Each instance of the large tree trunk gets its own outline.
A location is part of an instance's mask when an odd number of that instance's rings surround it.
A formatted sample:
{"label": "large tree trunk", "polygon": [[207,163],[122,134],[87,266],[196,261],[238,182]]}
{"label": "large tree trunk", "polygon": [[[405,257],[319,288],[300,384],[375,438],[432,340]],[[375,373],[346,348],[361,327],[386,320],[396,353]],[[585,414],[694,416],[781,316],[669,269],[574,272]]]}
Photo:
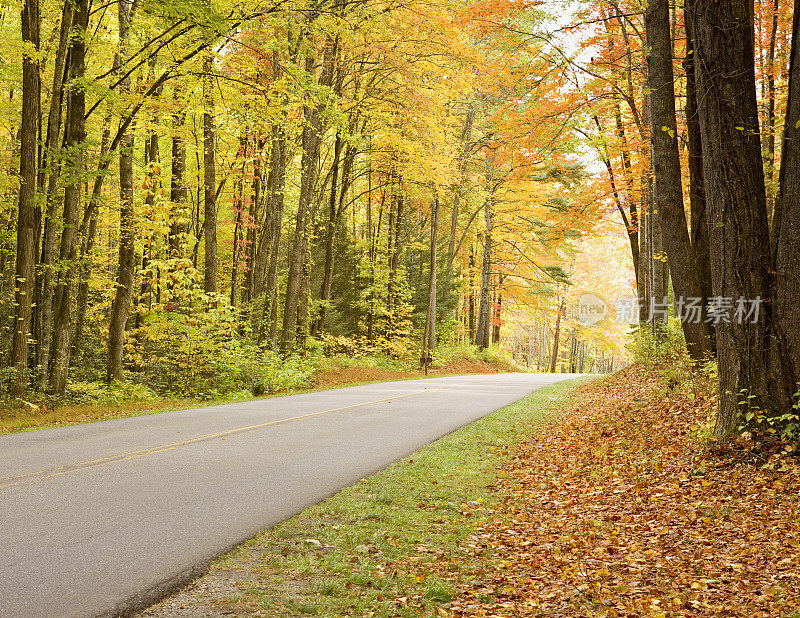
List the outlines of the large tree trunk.
{"label": "large tree trunk", "polygon": [[44,392],[48,385],[48,368],[50,360],[50,347],[52,336],[55,240],[58,208],[62,203],[56,196],[57,183],[60,172],[60,163],[51,153],[61,146],[61,131],[64,90],[63,86],[73,17],[72,2],[64,2],[60,27],[59,44],[54,64],[50,107],[48,115],[47,129],[41,167],[39,171],[40,187],[44,189],[45,175],[49,170],[45,195],[46,209],[41,253],[40,268],[37,278],[37,364],[39,368],[38,389]]}
{"label": "large tree trunk", "polygon": [[58,396],[65,393],[70,360],[72,312],[72,293],[74,285],[77,231],[81,187],[80,176],[82,172],[85,146],[85,90],[81,81],[85,75],[86,33],[89,17],[88,0],[75,0],[74,25],[69,55],[70,59],[68,102],[68,114],[65,127],[65,148],[71,155],[70,179],[65,187],[63,215],[63,226],[59,254],[60,263],[65,265],[59,274],[59,283],[55,293],[53,337],[50,370],[50,387]]}
{"label": "large tree trunk", "polygon": [[[134,279],[135,259],[135,217],[133,199],[133,152],[134,142],[132,130],[129,130],[121,141],[119,159],[120,233],[115,297],[112,302],[110,319],[106,374],[106,381],[123,380],[123,356],[125,329],[129,314]],[[127,51],[127,44],[130,28],[131,0],[120,0],[118,5],[119,17],[120,58],[124,61]],[[130,92],[130,78],[124,78],[120,85],[122,92]]]}
{"label": "large tree trunk", "polygon": [[[773,217],[773,241],[776,278],[774,293],[774,338],[771,354],[772,376],[775,396],[786,410],[792,405],[800,374],[800,316],[797,309],[800,304],[800,7],[796,1],[794,9],[793,25],[789,72],[789,91],[786,111],[779,178],[779,189]],[[782,385],[776,379],[782,372],[785,376]]]}
{"label": "large tree trunk", "polygon": [[204,221],[203,228],[205,253],[204,260],[204,291],[208,294],[215,293],[217,289],[217,235],[215,133],[213,82],[212,76],[213,68],[213,61],[210,53],[204,61],[203,94],[204,105],[203,122],[203,137]]}
{"label": "large tree trunk", "polygon": [[[703,175],[703,156],[697,105],[694,46],[691,28],[693,7],[695,0],[685,0],[686,46],[686,57],[684,61],[686,76],[686,101],[685,110],[687,129],[691,242],[692,260],[700,287],[702,302],[701,318],[706,322],[707,314],[706,308],[712,293],[709,230],[706,207],[706,199]],[[712,351],[715,351],[714,325],[707,321]]]}
{"label": "large tree trunk", "polygon": [[764,178],[761,158],[754,69],[752,3],[747,0],[697,0],[691,26],[695,45],[698,108],[703,149],[703,167],[710,227],[713,296],[734,299],[768,299],[763,307],[767,315],[760,316],[758,321],[744,320],[740,323],[731,316],[730,322],[720,321],[717,327],[717,354],[719,363],[720,401],[715,430],[718,439],[725,441],[735,429],[743,403],[765,409],[771,406],[769,383],[783,378],[769,372],[767,362],[767,325],[770,319],[770,258]]}
{"label": "large tree trunk", "polygon": [[[23,58],[21,139],[20,156],[20,182],[17,219],[17,249],[15,279],[15,310],[10,363],[15,371],[10,391],[13,396],[21,397],[26,389],[28,378],[28,354],[34,285],[34,268],[36,257],[35,208],[34,202],[37,180],[37,150],[40,96],[39,58],[26,53]],[[38,0],[25,0],[22,12],[22,39],[33,47],[34,54],[38,53],[40,21]]]}
{"label": "large tree trunk", "polygon": [[[675,108],[675,100],[668,0],[650,0],[645,11],[645,25],[648,47],[648,80],[654,184],[653,192],[654,206],[659,220],[664,249],[668,260],[677,307],[687,300],[700,298],[702,293],[691,258],[692,254],[683,201]],[[684,315],[681,322],[689,354],[696,361],[704,360],[711,353],[709,335],[704,321],[688,318]]]}

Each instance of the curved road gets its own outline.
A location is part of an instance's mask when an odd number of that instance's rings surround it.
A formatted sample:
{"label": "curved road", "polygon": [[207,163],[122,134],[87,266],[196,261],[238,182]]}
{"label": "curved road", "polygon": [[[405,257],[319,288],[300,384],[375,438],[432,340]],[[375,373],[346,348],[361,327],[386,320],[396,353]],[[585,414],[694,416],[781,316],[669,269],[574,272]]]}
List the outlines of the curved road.
{"label": "curved road", "polygon": [[541,386],[573,377],[569,374],[498,374],[380,383],[298,395],[207,407],[10,435],[0,437],[0,618],[116,615],[144,607],[201,572],[206,562],[233,546],[453,430],[517,400]]}

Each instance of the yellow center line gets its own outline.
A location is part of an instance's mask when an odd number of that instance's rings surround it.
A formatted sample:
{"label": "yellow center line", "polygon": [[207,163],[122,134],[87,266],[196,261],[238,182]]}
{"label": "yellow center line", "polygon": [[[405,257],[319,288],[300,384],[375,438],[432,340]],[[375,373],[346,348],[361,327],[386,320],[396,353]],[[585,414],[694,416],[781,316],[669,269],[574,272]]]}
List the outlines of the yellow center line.
{"label": "yellow center line", "polygon": [[275,420],[248,426],[236,428],[147,448],[139,450],[126,452],[95,459],[8,477],[0,479],[0,489],[20,484],[27,481],[43,480],[66,474],[71,472],[128,460],[148,455],[160,453],[196,443],[282,423],[306,419],[338,411],[371,405],[409,397],[423,393],[436,391],[462,385],[467,383],[456,383],[430,388],[426,388],[408,393],[365,402],[357,403]]}

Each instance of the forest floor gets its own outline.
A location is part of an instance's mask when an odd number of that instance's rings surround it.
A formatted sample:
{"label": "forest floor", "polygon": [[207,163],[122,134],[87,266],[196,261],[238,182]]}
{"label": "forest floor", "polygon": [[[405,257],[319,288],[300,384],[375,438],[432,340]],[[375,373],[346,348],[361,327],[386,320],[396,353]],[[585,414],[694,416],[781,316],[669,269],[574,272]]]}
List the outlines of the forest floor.
{"label": "forest floor", "polygon": [[573,381],[550,386],[449,436],[255,538],[213,564],[208,575],[144,613],[148,616],[299,616],[303,615],[418,616],[800,616],[800,466],[792,448],[775,441],[765,446],[741,438],[728,449],[718,449],[709,437],[716,399],[710,379],[676,380],[673,373],[633,367],[609,377],[580,385]]}
{"label": "forest floor", "polygon": [[[22,431],[62,426],[134,416],[192,407],[213,405],[217,403],[229,403],[232,399],[199,402],[195,399],[173,398],[134,400],[124,400],[99,403],[79,403],[67,401],[44,400],[33,403],[17,400],[13,403],[0,403],[0,435]],[[270,397],[383,381],[421,378],[426,376],[422,370],[409,364],[393,363],[391,369],[367,363],[361,364],[357,361],[343,362],[335,358],[325,359],[317,372],[310,378],[307,388],[271,393]],[[429,371],[430,376],[512,372],[519,371],[518,367],[505,360],[459,359],[447,361]]]}

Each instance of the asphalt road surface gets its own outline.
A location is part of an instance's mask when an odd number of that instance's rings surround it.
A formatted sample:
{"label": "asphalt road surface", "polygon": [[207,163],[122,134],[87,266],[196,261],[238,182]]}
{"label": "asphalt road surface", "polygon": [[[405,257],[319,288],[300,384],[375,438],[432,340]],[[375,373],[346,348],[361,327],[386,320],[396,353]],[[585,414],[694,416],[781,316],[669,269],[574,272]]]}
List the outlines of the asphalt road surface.
{"label": "asphalt road surface", "polygon": [[373,384],[320,392],[170,412],[4,436],[0,436],[0,614],[1,618],[118,615],[141,609],[201,573],[207,561],[257,533],[446,434],[520,398],[541,386],[574,377],[569,374],[517,374],[463,376]]}

